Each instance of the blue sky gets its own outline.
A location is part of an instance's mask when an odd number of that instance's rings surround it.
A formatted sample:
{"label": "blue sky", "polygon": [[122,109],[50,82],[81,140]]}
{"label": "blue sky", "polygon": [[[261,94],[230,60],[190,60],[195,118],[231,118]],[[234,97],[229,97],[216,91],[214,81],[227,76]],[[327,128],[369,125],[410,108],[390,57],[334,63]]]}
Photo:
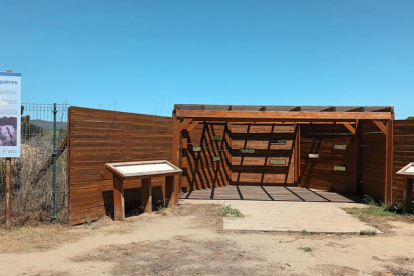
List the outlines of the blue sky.
{"label": "blue sky", "polygon": [[1,17],[0,54],[0,71],[11,70],[22,73],[22,102],[48,103],[68,101],[72,105],[170,116],[174,103],[279,105],[394,105],[397,119],[414,114],[414,0],[384,1],[333,1],[287,1],[195,1],[156,1],[144,0],[122,1],[20,1],[0,0]]}

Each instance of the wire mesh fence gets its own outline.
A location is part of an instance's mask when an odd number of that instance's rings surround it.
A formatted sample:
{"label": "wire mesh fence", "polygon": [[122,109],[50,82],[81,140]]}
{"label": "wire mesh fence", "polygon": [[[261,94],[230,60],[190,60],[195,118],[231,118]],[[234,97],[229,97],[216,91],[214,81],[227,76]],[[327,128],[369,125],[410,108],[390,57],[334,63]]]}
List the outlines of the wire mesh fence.
{"label": "wire mesh fence", "polygon": [[[54,125],[53,116],[54,104],[23,103],[21,113],[21,158],[12,158],[12,223],[15,225],[23,225],[29,223],[50,221],[52,214],[53,182],[52,164],[53,140]],[[56,136],[57,148],[61,150],[57,154],[56,171],[56,203],[57,221],[66,221],[67,211],[66,168],[65,147],[59,147],[64,143],[67,132],[67,113],[70,105],[67,102],[56,104]],[[5,158],[0,158],[0,221],[4,221],[5,211]]]}

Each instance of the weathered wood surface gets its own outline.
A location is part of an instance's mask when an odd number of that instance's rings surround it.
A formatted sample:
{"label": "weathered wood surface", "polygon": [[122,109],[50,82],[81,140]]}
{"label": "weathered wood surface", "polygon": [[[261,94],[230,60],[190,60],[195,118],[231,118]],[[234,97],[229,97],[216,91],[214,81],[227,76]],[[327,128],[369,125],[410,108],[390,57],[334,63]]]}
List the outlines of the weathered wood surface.
{"label": "weathered wood surface", "polygon": [[[232,132],[231,136],[232,142],[231,148],[232,160],[232,184],[239,185],[290,185],[294,183],[295,153],[294,143],[295,139],[295,129],[293,124],[232,124]],[[274,165],[269,162],[273,159],[285,159],[285,165]],[[286,140],[286,144],[282,145],[272,144],[270,140]],[[242,153],[240,149],[254,149],[255,153]]]}
{"label": "weathered wood surface", "polygon": [[[224,186],[229,185],[230,178],[229,171],[230,162],[228,153],[230,148],[229,141],[229,133],[226,124],[200,123],[190,132],[183,131],[183,140],[187,143],[182,149],[182,159],[183,179],[182,183],[184,191]],[[213,156],[221,157],[221,161],[213,162]],[[214,135],[221,135],[221,140],[213,140]],[[201,147],[201,151],[194,151],[192,147]]]}
{"label": "weathered wood surface", "polygon": [[394,120],[393,131],[394,135],[393,140],[393,172],[392,191],[391,191],[393,203],[402,202],[404,194],[404,188],[406,184],[406,180],[404,176],[395,174],[396,172],[411,162],[414,162],[414,120]]}
{"label": "weathered wood surface", "polygon": [[[309,188],[313,188],[336,192],[347,193],[354,193],[355,163],[355,138],[348,128],[341,124],[336,125],[301,125],[300,154],[300,185]],[[346,166],[346,172],[334,171],[333,168],[335,165],[342,166]],[[337,150],[332,147],[336,144],[346,145],[346,150]],[[320,154],[318,159],[308,158],[308,154]]]}
{"label": "weathered wood surface", "polygon": [[[98,219],[105,215],[105,209],[110,209],[113,201],[112,194],[112,173],[105,167],[105,163],[109,163],[129,161],[140,161],[162,159],[172,162],[172,139],[173,127],[172,118],[148,115],[74,107],[70,107],[68,117],[68,165],[69,215],[69,224],[72,225]],[[141,181],[132,181],[124,180],[125,206],[137,207],[141,202]],[[164,190],[164,177],[152,179],[152,193],[154,200],[163,200]]]}
{"label": "weathered wood surface", "polygon": [[386,135],[378,127],[374,122],[367,120],[360,121],[361,135],[361,152],[360,150],[361,158],[361,195],[368,195],[377,200],[384,202],[385,193],[386,167]]}
{"label": "weathered wood surface", "polygon": [[392,119],[392,114],[389,112],[301,112],[267,111],[219,111],[197,110],[176,110],[177,117],[182,118],[191,118],[198,121],[223,121],[227,122],[231,121],[236,122],[256,121],[254,122],[265,121],[288,121],[292,122],[305,121],[345,121],[361,119],[380,120],[387,120]]}

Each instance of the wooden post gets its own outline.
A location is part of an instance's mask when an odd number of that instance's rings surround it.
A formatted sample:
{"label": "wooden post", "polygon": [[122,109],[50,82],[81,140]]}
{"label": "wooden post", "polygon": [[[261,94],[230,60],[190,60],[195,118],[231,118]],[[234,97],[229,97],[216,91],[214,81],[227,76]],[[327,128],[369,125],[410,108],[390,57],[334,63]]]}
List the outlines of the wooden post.
{"label": "wooden post", "polygon": [[300,164],[301,160],[300,159],[301,155],[300,150],[300,124],[295,124],[295,130],[296,136],[295,134],[295,139],[294,144],[295,142],[294,154],[295,158],[294,159],[295,164],[294,168],[295,172],[294,174],[295,178],[295,182],[298,186],[302,186],[300,184]]}
{"label": "wooden post", "polygon": [[123,221],[125,218],[125,211],[124,194],[123,179],[114,174],[113,177],[113,188],[114,208],[114,220],[119,221]]}
{"label": "wooden post", "polygon": [[142,179],[141,191],[142,195],[142,200],[143,212],[146,213],[151,213],[152,211],[152,203],[151,184],[151,178],[146,178]]}
{"label": "wooden post", "polygon": [[227,139],[228,144],[227,153],[228,164],[227,165],[228,173],[228,177],[229,177],[227,185],[231,185],[232,183],[232,124],[231,122],[227,122]]}
{"label": "wooden post", "polygon": [[167,208],[171,208],[175,205],[174,198],[174,176],[166,176],[165,179],[165,194],[166,204]]}
{"label": "wooden post", "polygon": [[410,211],[413,197],[413,185],[414,179],[412,178],[407,178],[406,182],[406,186],[404,190],[403,199],[403,213]]}
{"label": "wooden post", "polygon": [[5,197],[6,203],[5,209],[6,215],[6,230],[9,230],[11,226],[11,203],[12,199],[11,186],[11,158],[7,157],[9,158],[6,158],[6,193]]}
{"label": "wooden post", "polygon": [[384,203],[387,204],[391,203],[392,199],[391,198],[392,174],[392,170],[393,148],[393,121],[388,119],[387,123],[386,144],[386,162],[385,177],[384,198]]}
{"label": "wooden post", "polygon": [[355,148],[354,165],[354,195],[359,195],[360,191],[360,185],[361,169],[360,154],[361,144],[361,129],[359,120],[356,120],[355,127],[354,144]]}
{"label": "wooden post", "polygon": [[[179,167],[179,158],[180,154],[179,150],[180,144],[179,146],[180,134],[180,120],[176,117],[174,112],[173,117],[173,122],[174,126],[173,133],[173,157],[172,155],[173,161],[173,165]],[[174,176],[174,189],[172,198],[174,199],[174,204],[178,204],[179,186],[179,181],[180,177],[178,175]]]}
{"label": "wooden post", "polygon": [[[181,147],[180,151],[181,151],[179,166],[181,169],[186,168],[188,168],[188,149],[187,151],[188,144],[188,140],[189,134],[186,128],[181,131]],[[188,181],[181,175],[180,174],[180,178],[181,189],[179,190],[183,190],[183,184],[188,191],[189,188]],[[184,183],[185,181],[185,185]]]}

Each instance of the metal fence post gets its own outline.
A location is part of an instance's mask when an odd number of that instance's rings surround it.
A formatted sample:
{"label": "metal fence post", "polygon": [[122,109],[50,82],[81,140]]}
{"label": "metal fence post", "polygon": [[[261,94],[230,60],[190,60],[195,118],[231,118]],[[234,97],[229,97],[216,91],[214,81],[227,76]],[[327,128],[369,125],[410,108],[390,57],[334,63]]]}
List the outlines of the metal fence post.
{"label": "metal fence post", "polygon": [[56,116],[57,112],[56,103],[54,103],[53,116],[53,154],[52,152],[53,159],[53,182],[52,201],[52,220],[56,219],[56,158],[57,154],[56,149]]}

